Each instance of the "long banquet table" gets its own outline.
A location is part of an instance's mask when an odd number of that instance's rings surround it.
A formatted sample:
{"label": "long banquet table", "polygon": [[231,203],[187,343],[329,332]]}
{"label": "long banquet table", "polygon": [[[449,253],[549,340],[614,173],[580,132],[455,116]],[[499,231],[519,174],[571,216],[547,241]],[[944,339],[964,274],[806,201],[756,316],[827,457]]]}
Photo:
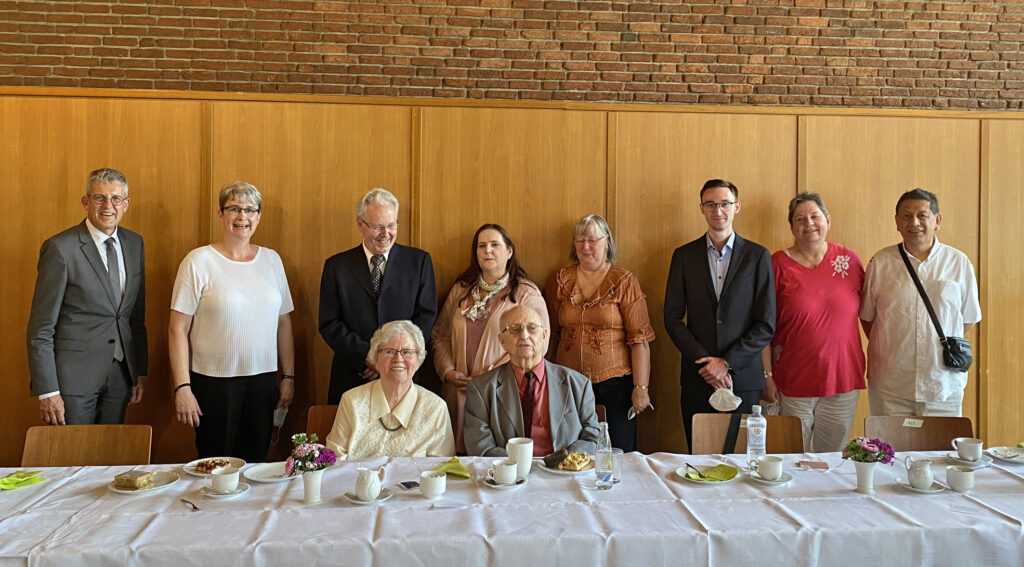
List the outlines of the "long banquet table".
{"label": "long banquet table", "polygon": [[[730,566],[799,565],[1024,565],[1024,466],[999,462],[976,472],[976,487],[966,495],[947,490],[934,494],[913,493],[894,482],[906,473],[900,458],[893,467],[878,466],[875,495],[857,495],[854,467],[835,454],[785,455],[785,469],[795,480],[783,486],[764,486],[745,477],[726,484],[700,485],[679,479],[674,471],[685,463],[743,465],[744,455],[699,456],[631,453],[624,456],[623,481],[610,490],[593,490],[593,476],[573,477],[552,474],[534,467],[525,485],[513,490],[492,490],[479,479],[492,459],[463,458],[474,480],[449,479],[445,496],[429,502],[416,490],[400,490],[397,482],[419,478],[413,462],[406,457],[343,463],[327,470],[323,478],[324,503],[310,507],[302,503],[303,481],[252,485],[250,492],[231,500],[206,499],[198,492],[209,481],[185,474],[179,465],[152,465],[143,469],[177,471],[182,479],[163,490],[145,495],[121,495],[106,489],[114,475],[131,467],[72,467],[43,469],[48,482],[0,493],[0,565],[277,565],[292,564],[411,565],[581,565],[726,565]],[[385,486],[396,494],[380,506],[356,506],[342,496],[354,487],[358,466],[386,466]],[[794,464],[802,459],[826,461],[835,468],[827,472],[798,470]],[[943,453],[909,453],[933,459],[936,481],[946,484]],[[444,459],[416,460],[423,468],[439,465]],[[180,498],[192,499],[202,510],[194,512]],[[0,469],[0,477],[17,469]]]}

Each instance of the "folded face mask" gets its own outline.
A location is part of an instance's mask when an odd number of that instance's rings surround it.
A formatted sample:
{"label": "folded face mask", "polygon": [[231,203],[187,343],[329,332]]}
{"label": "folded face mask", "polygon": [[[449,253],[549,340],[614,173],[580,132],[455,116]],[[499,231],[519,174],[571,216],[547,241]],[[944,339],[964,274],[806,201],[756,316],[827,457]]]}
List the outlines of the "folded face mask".
{"label": "folded face mask", "polygon": [[738,408],[742,400],[734,394],[731,388],[720,388],[713,393],[709,400],[710,405],[717,410],[723,412],[731,412]]}

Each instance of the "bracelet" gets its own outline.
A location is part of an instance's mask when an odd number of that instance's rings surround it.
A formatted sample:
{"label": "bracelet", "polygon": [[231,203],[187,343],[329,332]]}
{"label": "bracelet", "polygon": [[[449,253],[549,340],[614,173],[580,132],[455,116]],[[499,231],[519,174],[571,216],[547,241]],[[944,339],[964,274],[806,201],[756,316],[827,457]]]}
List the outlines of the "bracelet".
{"label": "bracelet", "polygon": [[186,382],[179,385],[175,387],[173,393],[177,393],[180,390],[185,387],[187,387],[191,388],[191,386],[190,382]]}
{"label": "bracelet", "polygon": [[649,389],[649,385],[634,385],[634,389],[637,389],[645,391]]}
{"label": "bracelet", "polygon": [[295,375],[286,374],[282,374],[282,377],[281,375],[282,380],[293,380],[295,379]]}
{"label": "bracelet", "polygon": [[768,379],[773,378],[773,372],[769,370],[765,370],[767,371],[764,371],[764,375],[765,379]]}

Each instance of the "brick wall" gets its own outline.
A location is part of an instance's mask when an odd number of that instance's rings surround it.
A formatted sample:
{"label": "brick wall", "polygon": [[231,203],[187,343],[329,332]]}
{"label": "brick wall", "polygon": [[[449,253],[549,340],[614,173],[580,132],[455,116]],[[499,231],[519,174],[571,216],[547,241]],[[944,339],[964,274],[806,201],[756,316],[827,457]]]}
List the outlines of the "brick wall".
{"label": "brick wall", "polygon": [[651,1],[645,2],[506,0],[394,0],[367,2],[277,0],[168,0],[160,2],[0,1],[0,85],[129,88],[529,100],[990,109],[1020,109],[1024,100],[1024,2],[877,2],[858,0]]}

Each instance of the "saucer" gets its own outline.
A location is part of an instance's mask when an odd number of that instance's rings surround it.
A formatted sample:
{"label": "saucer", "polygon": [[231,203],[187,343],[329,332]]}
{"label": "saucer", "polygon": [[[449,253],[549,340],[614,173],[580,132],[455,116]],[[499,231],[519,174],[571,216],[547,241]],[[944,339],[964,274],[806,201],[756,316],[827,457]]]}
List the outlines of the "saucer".
{"label": "saucer", "polygon": [[990,447],[985,451],[990,455],[995,458],[1005,462],[1020,464],[1024,462],[1024,449],[1009,447]]}
{"label": "saucer", "polygon": [[959,458],[959,454],[954,451],[951,451],[946,454],[947,458],[955,462],[959,465],[975,468],[990,464],[993,462],[992,458],[983,454],[981,458],[975,461],[970,461]]}
{"label": "saucer", "polygon": [[370,506],[379,505],[391,498],[394,494],[388,489],[383,487],[377,499],[370,501],[359,500],[353,492],[346,492],[343,496],[350,502],[357,505],[366,506]]}
{"label": "saucer", "polygon": [[921,489],[914,487],[903,477],[897,477],[896,482],[898,485],[904,488],[915,492],[928,494],[932,494],[944,491],[945,489],[942,485],[937,482],[933,482],[929,488]]}
{"label": "saucer", "polygon": [[783,485],[793,480],[793,476],[786,472],[782,472],[780,477],[775,480],[769,480],[763,477],[756,471],[751,471],[748,476],[755,482],[767,485]]}
{"label": "saucer", "polygon": [[203,496],[214,499],[230,499],[244,494],[250,490],[250,485],[240,481],[235,491],[227,493],[214,492],[209,486],[205,486],[200,489],[200,492]]}
{"label": "saucer", "polygon": [[300,477],[301,475],[288,476],[284,474],[285,466],[285,462],[276,462],[257,464],[242,472],[242,475],[247,479],[259,483],[265,483],[288,482]]}
{"label": "saucer", "polygon": [[514,489],[525,485],[528,481],[527,477],[518,476],[516,482],[510,485],[496,483],[491,476],[486,476],[484,479],[484,484],[490,488],[498,490],[503,490]]}

